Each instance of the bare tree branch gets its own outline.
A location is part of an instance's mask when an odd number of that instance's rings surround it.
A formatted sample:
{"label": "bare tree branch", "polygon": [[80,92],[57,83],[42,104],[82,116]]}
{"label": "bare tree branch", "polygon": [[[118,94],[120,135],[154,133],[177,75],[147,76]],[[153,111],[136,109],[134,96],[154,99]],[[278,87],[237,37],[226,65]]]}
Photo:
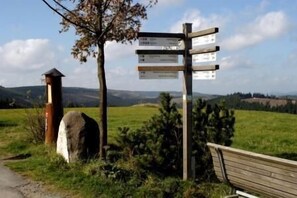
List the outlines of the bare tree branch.
{"label": "bare tree branch", "polygon": [[[86,26],[76,23],[72,21],[66,17],[61,13],[59,12],[53,7],[45,0],[42,0],[48,7],[60,16],[65,20],[70,23],[74,25],[83,29],[85,29],[95,34],[96,32],[93,30],[92,30]],[[68,9],[64,7],[64,6],[59,3],[56,2],[58,1],[52,0],[60,6],[67,11],[68,11]],[[69,12],[71,13],[70,10]]]}
{"label": "bare tree branch", "polygon": [[111,2],[111,0],[106,0],[103,6],[103,12],[105,12],[109,6]]}
{"label": "bare tree branch", "polygon": [[110,32],[110,30],[114,24],[113,24],[115,20],[119,14],[121,10],[125,3],[125,0],[122,0],[122,2],[120,6],[119,5],[119,9],[110,22],[109,22],[104,31],[102,31],[98,39],[99,41],[109,30]]}

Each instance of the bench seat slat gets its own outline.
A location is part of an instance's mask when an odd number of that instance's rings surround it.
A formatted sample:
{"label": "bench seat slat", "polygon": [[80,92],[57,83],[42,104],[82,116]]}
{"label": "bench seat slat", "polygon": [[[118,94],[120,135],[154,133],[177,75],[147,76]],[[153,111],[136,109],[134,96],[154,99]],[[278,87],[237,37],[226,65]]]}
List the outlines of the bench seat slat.
{"label": "bench seat slat", "polygon": [[240,153],[241,156],[246,156],[251,157],[251,156],[255,159],[259,159],[262,161],[272,162],[276,164],[279,164],[284,165],[287,167],[291,167],[296,168],[297,164],[297,161],[294,161],[280,158],[266,155],[255,153],[238,149],[224,146],[211,143],[207,143],[207,145],[211,148],[220,148],[224,150],[225,152],[236,153]]}
{"label": "bench seat slat", "polygon": [[[258,195],[262,195],[271,198],[296,198],[296,195],[287,192],[276,190],[278,189],[273,189],[266,186],[261,186],[257,184],[253,183],[255,182],[245,181],[244,179],[232,176],[230,176],[231,180],[239,184],[235,186],[240,189],[244,189],[246,192],[253,193]],[[218,176],[218,178],[221,182],[223,179],[223,178]]]}
{"label": "bench seat slat", "polygon": [[296,184],[292,184],[287,182],[285,182],[275,179],[265,176],[253,173],[236,168],[230,167],[226,167],[227,171],[227,176],[230,182],[233,183],[233,182],[230,178],[230,176],[238,177],[242,177],[245,180],[258,184],[262,186],[266,186],[270,188],[277,189],[279,189],[283,191],[289,191],[296,195],[297,195],[297,193]]}
{"label": "bench seat slat", "polygon": [[[246,164],[240,164],[240,161],[236,162],[225,159],[225,166],[230,167],[239,167],[243,170],[245,170],[253,173],[258,174],[269,177],[277,179],[281,181],[289,182],[295,185],[297,185],[297,178],[292,176],[291,174],[283,174],[285,173],[281,171],[283,170],[275,170],[275,169],[268,166],[264,166],[260,167],[260,164],[257,164],[246,162]],[[218,164],[219,166],[219,162],[217,158],[215,156],[213,159],[214,164]]]}
{"label": "bench seat slat", "polygon": [[290,160],[283,159],[236,149],[219,145],[208,143],[213,159],[214,167],[216,174],[222,182],[223,178],[221,166],[217,151],[214,149],[219,149],[222,155],[223,163],[228,181],[235,187],[239,188],[271,197],[297,197],[297,162]]}
{"label": "bench seat slat", "polygon": [[[274,157],[268,156],[270,159],[268,161],[267,159],[267,155],[257,154],[256,158],[254,155],[246,155],[245,156],[246,152],[241,153],[238,149],[234,149],[238,152],[231,151],[230,148],[227,150],[221,150],[225,153],[224,154],[231,157],[232,156],[236,158],[237,160],[242,159],[245,161],[250,162],[261,163],[259,164],[267,165],[271,167],[275,167],[277,171],[277,169],[281,169],[286,170],[290,173],[295,173],[295,177],[297,178],[297,163],[296,161],[288,160],[283,159]],[[285,161],[291,162],[287,165],[284,162]],[[260,160],[262,159],[258,157],[262,155],[263,156],[263,160]],[[271,158],[275,158],[276,160],[275,162],[271,160],[272,159]],[[213,152],[215,152],[214,149],[213,147]]]}

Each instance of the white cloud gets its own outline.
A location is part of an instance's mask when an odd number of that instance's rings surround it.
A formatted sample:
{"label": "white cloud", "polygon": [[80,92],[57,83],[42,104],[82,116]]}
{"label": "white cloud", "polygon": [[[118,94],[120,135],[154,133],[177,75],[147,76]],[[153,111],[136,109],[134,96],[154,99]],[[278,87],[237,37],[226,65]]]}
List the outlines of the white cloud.
{"label": "white cloud", "polygon": [[135,51],[138,46],[137,47],[138,43],[136,42],[131,43],[133,44],[123,44],[115,42],[107,42],[106,46],[105,47],[105,53],[106,59],[107,61],[111,61],[126,57],[127,56],[131,56],[131,54],[135,54]]}
{"label": "white cloud", "polygon": [[248,68],[252,68],[254,64],[253,65],[252,61],[244,57],[238,56],[226,56],[228,57],[223,57],[220,62],[220,69],[223,70],[228,70],[237,68],[239,69]]}
{"label": "white cloud", "polygon": [[170,32],[181,32],[181,30],[182,24],[187,23],[192,23],[192,31],[196,31],[216,26],[222,26],[225,22],[226,19],[217,15],[214,14],[207,17],[202,16],[199,10],[189,10],[191,11],[188,11],[184,14],[183,18],[178,21],[170,28]]}
{"label": "white cloud", "polygon": [[30,39],[26,40],[15,40],[0,46],[0,58],[1,62],[0,64],[0,68],[2,72],[11,72],[23,70],[34,70],[39,69],[49,64],[54,60],[55,56],[54,52],[51,49],[50,45],[49,40],[45,39]]}
{"label": "white cloud", "polygon": [[265,40],[278,37],[287,32],[289,28],[289,22],[287,17],[284,12],[280,11],[276,12],[270,12],[262,16],[258,17],[244,28],[243,27],[241,32],[235,35],[228,38],[222,42],[223,49],[234,50],[254,45],[259,43]]}

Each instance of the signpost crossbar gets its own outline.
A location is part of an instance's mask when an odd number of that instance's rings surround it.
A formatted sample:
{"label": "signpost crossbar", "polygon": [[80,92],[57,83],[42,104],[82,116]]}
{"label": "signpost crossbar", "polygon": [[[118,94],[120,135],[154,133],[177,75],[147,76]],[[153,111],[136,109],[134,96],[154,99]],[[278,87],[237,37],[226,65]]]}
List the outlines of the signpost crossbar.
{"label": "signpost crossbar", "polygon": [[189,33],[188,36],[189,38],[193,38],[207,35],[217,33],[219,32],[219,28],[215,27],[214,28],[210,28],[205,30]]}
{"label": "signpost crossbar", "polygon": [[185,37],[186,36],[182,33],[167,33],[151,32],[139,32],[138,34],[138,38],[141,37],[155,37],[170,38],[179,38],[184,39]]}
{"label": "signpost crossbar", "polygon": [[[137,70],[140,71],[183,71],[185,70],[185,66],[137,66]],[[219,69],[219,65],[202,65],[200,66],[192,66],[192,71],[212,71],[217,70]]]}
{"label": "signpost crossbar", "polygon": [[136,50],[136,54],[169,54],[182,55],[184,52],[184,50]]}
{"label": "signpost crossbar", "polygon": [[194,71],[210,71],[219,70],[219,65],[204,65],[206,66],[202,65],[204,66],[193,66],[192,69]]}
{"label": "signpost crossbar", "polygon": [[219,46],[215,46],[215,47],[206,48],[198,49],[190,49],[189,52],[191,55],[198,54],[208,53],[215,52],[220,50],[220,47]]}
{"label": "signpost crossbar", "polygon": [[184,66],[138,66],[137,69],[139,71],[184,71]]}

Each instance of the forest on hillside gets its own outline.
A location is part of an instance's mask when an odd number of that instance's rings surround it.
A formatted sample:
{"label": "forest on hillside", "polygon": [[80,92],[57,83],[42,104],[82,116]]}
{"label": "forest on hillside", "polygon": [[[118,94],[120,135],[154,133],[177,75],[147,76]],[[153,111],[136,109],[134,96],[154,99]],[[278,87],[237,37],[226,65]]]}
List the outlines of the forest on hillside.
{"label": "forest on hillside", "polygon": [[213,104],[221,102],[225,103],[225,104],[227,108],[243,110],[248,110],[267,111],[284,113],[297,114],[297,104],[296,99],[293,99],[289,97],[279,97],[271,95],[266,95],[259,93],[250,94],[252,93],[245,93],[237,92],[232,94],[231,94],[213,99],[208,101],[209,104]]}

